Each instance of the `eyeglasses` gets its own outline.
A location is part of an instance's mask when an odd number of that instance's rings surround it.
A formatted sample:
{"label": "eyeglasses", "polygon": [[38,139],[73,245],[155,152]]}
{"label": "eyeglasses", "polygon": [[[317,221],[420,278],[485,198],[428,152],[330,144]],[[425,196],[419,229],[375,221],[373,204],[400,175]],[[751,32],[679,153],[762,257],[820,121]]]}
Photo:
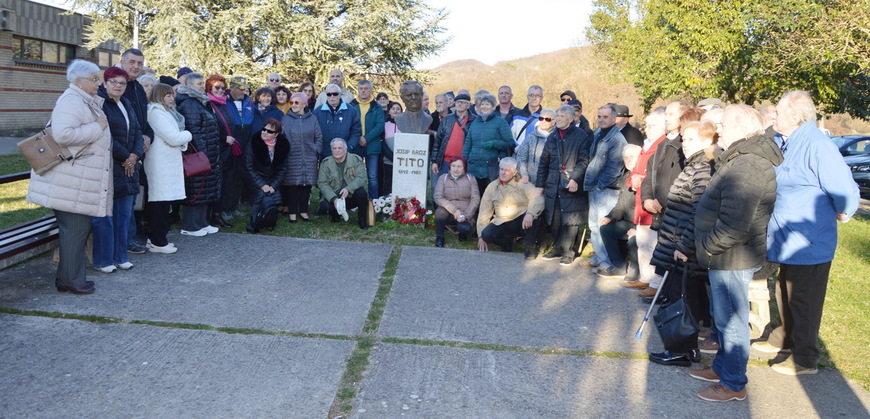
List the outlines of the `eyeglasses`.
{"label": "eyeglasses", "polygon": [[532,98],[542,98],[542,95],[540,94],[528,94],[527,97]]}
{"label": "eyeglasses", "polygon": [[94,77],[90,78],[85,78],[84,80],[90,81],[96,83],[97,83],[101,80],[97,77]]}
{"label": "eyeglasses", "polygon": [[270,82],[279,82],[282,80],[278,79],[273,79],[271,78],[267,80]]}
{"label": "eyeglasses", "polygon": [[262,132],[265,132],[271,134],[275,134],[279,131],[274,130],[270,130],[270,129],[264,127],[263,129],[262,127]]}
{"label": "eyeglasses", "polygon": [[125,81],[121,81],[113,79],[109,79],[108,82],[112,84],[122,86],[126,86],[128,83]]}
{"label": "eyeglasses", "polygon": [[217,85],[212,87],[213,90],[218,90],[225,91],[226,89],[226,87],[224,86]]}
{"label": "eyeglasses", "polygon": [[303,103],[304,102],[298,101],[290,101],[289,103],[292,105],[299,105]]}
{"label": "eyeglasses", "polygon": [[546,117],[541,117],[539,118],[541,121],[550,122],[554,121],[554,118]]}
{"label": "eyeglasses", "polygon": [[338,92],[328,92],[327,91],[326,96],[330,97],[334,97],[339,96],[340,93]]}
{"label": "eyeglasses", "polygon": [[562,97],[561,100],[562,102],[566,102],[571,100],[571,98],[569,97]]}

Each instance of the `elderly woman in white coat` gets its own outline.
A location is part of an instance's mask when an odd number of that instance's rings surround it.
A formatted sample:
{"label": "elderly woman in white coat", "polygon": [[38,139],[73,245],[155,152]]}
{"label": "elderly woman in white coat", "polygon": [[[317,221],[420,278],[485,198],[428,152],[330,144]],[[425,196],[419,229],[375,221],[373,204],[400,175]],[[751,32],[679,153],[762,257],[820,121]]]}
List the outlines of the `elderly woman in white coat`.
{"label": "elderly woman in white coat", "polygon": [[148,207],[149,221],[148,241],[146,246],[150,252],[171,254],[178,250],[173,243],[168,242],[167,235],[171,224],[169,212],[171,203],[185,198],[185,188],[182,155],[193,135],[185,129],[184,117],[175,110],[175,91],[167,84],[156,84],[149,95],[148,121],[154,131],[154,138],[144,163],[144,168],[149,181]]}
{"label": "elderly woman in white coat", "polygon": [[52,134],[57,143],[68,148],[75,159],[60,164],[40,176],[32,171],[26,200],[30,203],[53,209],[59,226],[59,248],[60,260],[54,284],[58,291],[79,294],[92,294],[95,290],[94,282],[86,280],[86,264],[85,245],[92,226],[92,217],[104,217],[112,214],[113,192],[112,143],[107,121],[102,108],[103,99],[96,95],[102,80],[99,68],[93,63],[82,60],[74,60],[67,69],[67,78],[70,84],[57,101],[51,117]]}

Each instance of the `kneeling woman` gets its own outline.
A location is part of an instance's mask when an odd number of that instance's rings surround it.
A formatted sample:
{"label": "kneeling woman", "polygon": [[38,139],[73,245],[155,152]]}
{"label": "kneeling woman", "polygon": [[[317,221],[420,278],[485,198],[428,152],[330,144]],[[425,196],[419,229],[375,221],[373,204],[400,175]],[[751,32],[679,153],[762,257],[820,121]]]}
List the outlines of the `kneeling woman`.
{"label": "kneeling woman", "polygon": [[251,233],[255,233],[259,231],[253,223],[253,219],[267,195],[279,194],[278,189],[288,169],[287,160],[290,148],[289,142],[282,132],[282,123],[274,118],[267,118],[260,132],[254,133],[244,153],[245,158],[244,173],[248,188],[251,193],[251,217],[245,230]]}
{"label": "kneeling woman", "polygon": [[435,212],[436,232],[436,247],[444,247],[444,230],[447,225],[456,225],[459,232],[459,241],[465,241],[473,226],[475,218],[480,202],[480,195],[477,182],[475,178],[466,173],[467,167],[466,159],[461,156],[453,156],[450,161],[449,173],[443,175],[439,178],[434,191],[434,200],[437,207]]}

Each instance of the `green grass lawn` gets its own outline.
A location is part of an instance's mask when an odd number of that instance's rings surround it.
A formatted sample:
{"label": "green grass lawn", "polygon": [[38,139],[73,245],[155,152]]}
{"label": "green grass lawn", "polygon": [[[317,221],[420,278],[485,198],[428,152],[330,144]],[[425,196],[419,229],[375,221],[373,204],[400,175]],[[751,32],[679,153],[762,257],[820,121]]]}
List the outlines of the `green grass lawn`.
{"label": "green grass lawn", "polygon": [[[870,359],[870,299],[870,289],[864,284],[870,273],[870,216],[858,215],[850,222],[839,226],[840,235],[836,257],[832,266],[820,336],[822,341],[822,366],[838,369],[870,391],[870,370],[862,366],[865,359]],[[349,222],[331,223],[327,217],[316,217],[309,223],[300,222],[291,225],[283,218],[273,232],[262,232],[263,235],[402,245],[434,246],[434,231],[423,228],[403,225],[393,222],[380,222],[365,232],[356,227],[355,213],[351,213]],[[0,193],[0,230],[52,213],[51,211],[24,202],[28,180],[3,185]],[[26,162],[19,156],[0,156],[0,175],[29,170]],[[454,235],[447,233],[446,248],[476,249],[476,241],[472,240],[460,244]],[[233,228],[224,231],[245,234],[245,219],[235,219]],[[315,190],[312,202],[318,202]]]}

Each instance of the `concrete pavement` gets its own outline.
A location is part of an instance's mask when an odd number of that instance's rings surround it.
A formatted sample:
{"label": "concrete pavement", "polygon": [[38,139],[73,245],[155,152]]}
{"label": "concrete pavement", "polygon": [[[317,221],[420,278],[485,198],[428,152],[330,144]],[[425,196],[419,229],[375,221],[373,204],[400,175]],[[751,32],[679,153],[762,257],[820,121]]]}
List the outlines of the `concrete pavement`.
{"label": "concrete pavement", "polygon": [[[135,269],[108,275],[89,270],[89,279],[97,281],[97,294],[87,296],[61,294],[52,289],[55,266],[46,255],[0,272],[0,316],[0,417],[273,417],[324,418],[342,390],[339,384],[356,343],[374,321],[375,341],[349,416],[360,418],[500,417],[505,418],[594,417],[868,417],[870,393],[833,370],[822,370],[816,376],[786,377],[760,366],[749,366],[748,401],[718,404],[701,401],[694,394],[707,384],[689,377],[685,368],[659,366],[646,361],[645,353],[662,349],[655,327],[648,327],[641,341],[632,336],[646,308],[617,280],[601,280],[582,267],[560,267],[556,261],[523,262],[522,255],[405,246],[401,250],[382,318],[370,310],[394,246],[221,233],[200,238],[170,235],[180,250],[175,255],[130,255]],[[753,351],[754,360],[769,358]]]}

